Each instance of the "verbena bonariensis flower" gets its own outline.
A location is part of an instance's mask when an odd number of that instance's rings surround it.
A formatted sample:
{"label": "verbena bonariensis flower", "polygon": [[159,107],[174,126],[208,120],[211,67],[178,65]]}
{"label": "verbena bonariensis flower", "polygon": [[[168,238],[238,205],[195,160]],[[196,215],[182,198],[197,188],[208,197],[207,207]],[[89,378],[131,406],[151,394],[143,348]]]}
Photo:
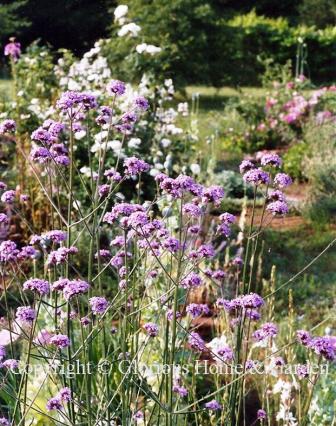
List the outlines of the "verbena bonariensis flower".
{"label": "verbena bonariensis flower", "polygon": [[223,223],[228,224],[232,224],[236,221],[236,217],[233,215],[227,212],[224,213],[219,216],[219,219],[222,224]]}
{"label": "verbena bonariensis flower", "polygon": [[41,236],[44,242],[48,242],[48,240],[52,241],[54,243],[60,243],[64,241],[65,241],[67,235],[66,232],[59,230],[54,230],[43,233]]}
{"label": "verbena bonariensis flower", "polygon": [[62,387],[58,393],[58,395],[63,402],[67,402],[71,401],[71,389],[68,387]]}
{"label": "verbena bonariensis flower", "polygon": [[0,417],[0,426],[10,426],[10,421],[6,418],[4,417]]}
{"label": "verbena bonariensis flower", "polygon": [[308,346],[312,338],[309,332],[308,332],[304,330],[298,330],[296,334],[297,338],[298,341],[305,346]]}
{"label": "verbena bonariensis flower", "polygon": [[40,279],[34,278],[27,280],[23,285],[23,290],[30,290],[34,292],[36,292],[41,295],[45,295],[49,293],[49,285],[48,281]]}
{"label": "verbena bonariensis flower", "polygon": [[202,281],[199,275],[194,272],[190,272],[181,282],[181,287],[185,289],[191,289],[200,286],[202,283]]}
{"label": "verbena bonariensis flower", "polygon": [[61,399],[57,396],[52,398],[47,401],[46,407],[48,411],[59,410],[61,410],[63,407]]}
{"label": "verbena bonariensis flower", "polygon": [[149,103],[147,99],[145,97],[141,96],[137,96],[134,100],[134,104],[137,109],[145,111],[149,108]]}
{"label": "verbena bonariensis flower", "polygon": [[162,246],[168,251],[174,253],[175,253],[180,249],[180,245],[179,240],[173,237],[168,237],[162,242]]}
{"label": "verbena bonariensis flower", "polygon": [[198,257],[203,258],[211,258],[215,256],[215,251],[213,246],[211,245],[213,244],[202,244],[197,250]]}
{"label": "verbena bonariensis flower", "polygon": [[261,420],[265,420],[267,418],[267,414],[265,410],[261,409],[260,408],[257,412],[257,419]]}
{"label": "verbena bonariensis flower", "polygon": [[191,332],[188,336],[188,343],[191,348],[199,352],[202,352],[206,350],[206,345],[204,341],[201,337],[197,332]]}
{"label": "verbena bonariensis flower", "polygon": [[2,360],[6,355],[6,350],[5,346],[1,345],[0,346],[0,360]]}
{"label": "verbena bonariensis flower", "polygon": [[288,214],[289,210],[287,203],[282,201],[274,201],[267,205],[266,210],[270,211],[273,215],[284,215]]}
{"label": "verbena bonariensis flower", "polygon": [[103,185],[99,185],[98,190],[99,197],[104,198],[102,197],[106,197],[109,194],[110,190],[110,185],[106,184],[101,184]]}
{"label": "verbena bonariensis flower", "polygon": [[263,170],[259,168],[255,168],[255,169],[248,170],[243,176],[244,181],[255,185],[265,184],[269,184],[270,182],[270,177],[268,173]]}
{"label": "verbena bonariensis flower", "polygon": [[30,153],[30,158],[34,161],[36,161],[41,164],[45,163],[52,158],[52,154],[51,153],[47,148],[43,147],[33,147]]}
{"label": "verbena bonariensis flower", "polygon": [[[174,318],[174,311],[173,309],[169,309],[166,314],[167,319],[168,321],[172,321]],[[175,314],[175,318],[178,319],[182,317],[182,314],[178,311],[176,311]]]}
{"label": "verbena bonariensis flower", "polygon": [[89,303],[93,313],[96,314],[104,314],[107,309],[109,305],[109,302],[103,297],[93,297],[89,299]]}
{"label": "verbena bonariensis flower", "polygon": [[277,326],[273,323],[264,323],[261,328],[257,330],[253,333],[253,337],[258,341],[264,340],[265,339],[269,337],[273,337],[277,335],[278,331],[278,330]]}
{"label": "verbena bonariensis flower", "polygon": [[6,359],[2,364],[2,366],[11,370],[14,370],[18,368],[19,366],[19,361],[15,359]]}
{"label": "verbena bonariensis flower", "polygon": [[282,165],[282,161],[280,157],[276,154],[268,153],[266,154],[264,154],[261,158],[261,165],[264,166],[272,166],[279,167]]}
{"label": "verbena bonariensis flower", "polygon": [[203,314],[207,314],[209,313],[209,309],[207,305],[203,304],[191,303],[186,308],[186,312],[192,316],[192,318],[195,318]]}
{"label": "verbena bonariensis flower", "polygon": [[39,252],[36,250],[31,246],[23,246],[17,256],[17,259],[20,260],[31,259],[35,259],[38,255]]}
{"label": "verbena bonariensis flower", "polygon": [[242,174],[243,174],[250,170],[255,168],[255,164],[248,160],[243,160],[240,165],[239,167],[241,175]]}
{"label": "verbena bonariensis flower", "polygon": [[285,194],[279,190],[273,190],[275,191],[271,191],[268,195],[268,199],[274,201],[280,201],[285,202],[286,200]]}
{"label": "verbena bonariensis flower", "polygon": [[227,362],[231,362],[234,358],[234,353],[232,349],[228,345],[217,348],[215,351],[216,355],[218,355],[221,361]]}
{"label": "verbena bonariensis flower", "polygon": [[288,186],[292,184],[292,180],[290,176],[284,173],[278,173],[274,178],[274,182],[278,187],[282,188]]}
{"label": "verbena bonariensis flower", "polygon": [[6,204],[13,204],[16,195],[14,190],[8,190],[3,193],[1,197],[1,201]]}
{"label": "verbena bonariensis flower", "polygon": [[0,134],[9,133],[15,132],[16,128],[16,123],[14,120],[10,119],[5,119],[0,125]]}
{"label": "verbena bonariensis flower", "polygon": [[300,364],[296,366],[296,373],[299,379],[303,379],[309,377],[309,368],[308,366],[303,364]]}
{"label": "verbena bonariensis flower", "polygon": [[70,281],[64,286],[63,293],[64,297],[66,300],[70,300],[73,296],[83,294],[87,292],[89,290],[90,286],[86,281],[81,280],[76,280]]}
{"label": "verbena bonariensis flower", "polygon": [[0,244],[0,262],[8,262],[15,261],[19,251],[16,244],[12,241],[8,240],[4,241]]}
{"label": "verbena bonariensis flower", "polygon": [[157,336],[159,331],[159,326],[158,328],[157,324],[150,322],[143,324],[143,327],[145,330],[148,336],[152,337],[156,337]]}
{"label": "verbena bonariensis flower", "polygon": [[51,286],[51,289],[54,291],[63,291],[64,288],[69,284],[70,280],[66,278],[59,278],[58,280],[54,282]]}
{"label": "verbena bonariensis flower", "polygon": [[109,169],[104,172],[104,176],[105,176],[110,180],[116,182],[120,182],[122,178],[119,172],[115,171],[115,169]]}
{"label": "verbena bonariensis flower", "polygon": [[207,408],[209,410],[214,411],[221,410],[222,408],[221,404],[217,401],[214,399],[206,403],[205,404],[205,408]]}
{"label": "verbena bonariensis flower", "polygon": [[149,170],[149,164],[148,164],[144,161],[135,157],[129,157],[124,160],[125,173],[130,176],[135,176],[143,172],[145,172]]}
{"label": "verbena bonariensis flower", "polygon": [[46,130],[41,127],[40,127],[34,131],[33,132],[31,135],[31,139],[34,141],[37,141],[47,145],[51,144],[54,140],[53,136]]}
{"label": "verbena bonariensis flower", "polygon": [[16,311],[16,319],[21,322],[24,323],[31,323],[35,320],[36,316],[36,312],[35,309],[28,307],[23,307],[25,306],[21,307],[18,307]]}
{"label": "verbena bonariensis flower", "polygon": [[213,203],[217,206],[224,197],[224,190],[220,186],[214,185],[204,189],[202,195],[202,201],[205,203]]}
{"label": "verbena bonariensis flower", "polygon": [[112,80],[107,86],[106,88],[108,93],[111,95],[119,96],[123,95],[126,91],[126,87],[125,83],[119,80]]}
{"label": "verbena bonariensis flower", "polygon": [[176,385],[174,385],[172,389],[173,391],[174,392],[179,394],[179,396],[184,397],[188,395],[188,392],[186,388],[182,386]]}
{"label": "verbena bonariensis flower", "polygon": [[[65,91],[58,100],[56,104],[57,108],[69,114],[72,119],[80,119],[79,115],[81,111],[85,111],[87,110],[96,108],[97,104],[96,97],[92,94],[83,92],[71,91]],[[73,126],[73,132],[75,129]]]}
{"label": "verbena bonariensis flower", "polygon": [[59,334],[55,335],[50,339],[50,343],[56,346],[61,349],[69,346],[70,345],[70,341],[68,337],[68,336],[62,334]]}
{"label": "verbena bonariensis flower", "polygon": [[194,217],[196,218],[202,215],[202,209],[197,205],[193,203],[187,203],[183,205],[183,213],[192,217]]}
{"label": "verbena bonariensis flower", "polygon": [[314,350],[316,354],[323,356],[326,360],[333,361],[336,357],[336,337],[328,336],[316,336],[318,337],[314,337],[308,342],[308,347]]}
{"label": "verbena bonariensis flower", "polygon": [[11,57],[14,61],[17,61],[19,58],[21,54],[21,46],[20,42],[16,42],[15,39],[16,38],[11,38],[10,41],[10,43],[6,44],[4,50],[4,55],[7,56]]}
{"label": "verbena bonariensis flower", "polygon": [[65,248],[67,247],[61,247],[56,250],[57,251],[52,251],[48,256],[47,260],[47,264],[48,266],[61,264],[67,262],[69,255],[70,255],[78,253],[78,249],[75,247]]}

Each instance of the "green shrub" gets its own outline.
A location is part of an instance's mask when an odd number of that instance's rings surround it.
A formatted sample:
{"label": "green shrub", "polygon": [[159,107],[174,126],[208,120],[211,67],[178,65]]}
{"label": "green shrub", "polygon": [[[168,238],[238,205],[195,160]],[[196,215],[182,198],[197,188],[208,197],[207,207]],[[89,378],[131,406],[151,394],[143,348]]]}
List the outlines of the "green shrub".
{"label": "green shrub", "polygon": [[302,166],[303,166],[304,157],[307,153],[309,147],[303,142],[298,142],[298,143],[290,147],[283,157],[285,166],[284,167],[284,171],[290,175],[291,177],[300,181],[304,179]]}

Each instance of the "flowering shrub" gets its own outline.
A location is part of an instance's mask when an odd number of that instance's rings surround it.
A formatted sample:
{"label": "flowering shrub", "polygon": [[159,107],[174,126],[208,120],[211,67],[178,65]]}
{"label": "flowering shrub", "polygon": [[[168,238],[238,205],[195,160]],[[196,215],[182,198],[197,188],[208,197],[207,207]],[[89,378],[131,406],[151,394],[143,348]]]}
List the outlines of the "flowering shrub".
{"label": "flowering shrub", "polygon": [[[276,154],[263,155],[258,162],[244,160],[240,167],[243,181],[253,186],[254,202],[258,191],[263,195],[262,215],[257,220],[253,209],[248,229],[230,213],[221,211],[217,219],[210,215],[213,208],[220,210],[225,193],[219,185],[204,186],[187,174],[168,173],[175,168],[151,166],[143,157],[128,154],[126,145],[150,109],[151,102],[141,92],[129,96],[125,82],[113,80],[108,82],[104,95],[86,90],[68,90],[60,94],[53,108],[53,118],[46,119],[31,134],[30,150],[26,160],[31,174],[37,182],[43,202],[47,204],[49,213],[44,229],[37,229],[35,222],[30,223],[27,211],[32,200],[1,183],[3,212],[0,217],[1,224],[8,230],[13,210],[19,213],[26,227],[24,235],[16,240],[7,238],[0,243],[0,268],[3,292],[2,307],[5,313],[0,348],[2,383],[1,393],[8,404],[1,424],[25,424],[40,416],[42,424],[97,425],[122,424],[237,424],[242,419],[251,418],[251,423],[306,424],[309,420],[309,409],[319,374],[311,366],[335,360],[336,354],[336,337],[319,335],[316,331],[292,330],[285,340],[279,341],[280,327],[274,322],[274,300],[278,287],[266,292],[255,287],[254,278],[257,268],[256,255],[263,231],[274,217],[287,215],[288,206],[284,192],[292,179],[282,171],[282,159]],[[85,132],[87,156],[87,181],[78,167],[80,132]],[[304,358],[295,372],[286,373],[280,367],[292,368],[296,357],[286,348],[298,344]],[[152,175],[153,199],[144,201],[141,195],[141,183],[147,175]],[[0,127],[2,133],[15,132],[15,122],[6,120]],[[258,398],[251,409],[246,408],[249,391],[257,391]],[[211,318],[211,335],[202,332],[201,319]],[[76,185],[82,185],[86,195],[86,204],[78,200]],[[152,130],[160,135],[170,123],[163,120]],[[120,138],[119,150],[109,151],[111,138]],[[134,188],[130,200],[123,199],[121,188]],[[194,301],[203,293],[209,294],[205,300]],[[206,368],[216,369],[209,378]],[[264,374],[253,381],[255,371]],[[102,129],[97,137],[96,126]]]}

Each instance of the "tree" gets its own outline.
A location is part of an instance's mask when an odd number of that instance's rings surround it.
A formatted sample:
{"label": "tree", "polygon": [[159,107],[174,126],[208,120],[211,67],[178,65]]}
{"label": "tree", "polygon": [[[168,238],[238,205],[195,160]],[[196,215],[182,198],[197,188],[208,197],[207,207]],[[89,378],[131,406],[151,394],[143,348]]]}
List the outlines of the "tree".
{"label": "tree", "polygon": [[29,20],[19,17],[23,7],[26,4],[27,0],[21,0],[19,1],[12,1],[7,4],[1,1],[0,8],[0,20],[1,42],[2,45],[7,42],[8,37],[17,35],[22,29],[28,27],[30,24]]}
{"label": "tree", "polygon": [[215,51],[214,46],[216,42],[217,24],[217,17],[209,0],[131,0],[127,2],[129,9],[128,17],[142,28],[139,37],[139,43],[153,44],[162,48],[160,55],[161,74],[167,77],[174,77],[174,81],[178,84],[197,82],[211,83],[212,75],[215,70],[210,68],[210,56]]}

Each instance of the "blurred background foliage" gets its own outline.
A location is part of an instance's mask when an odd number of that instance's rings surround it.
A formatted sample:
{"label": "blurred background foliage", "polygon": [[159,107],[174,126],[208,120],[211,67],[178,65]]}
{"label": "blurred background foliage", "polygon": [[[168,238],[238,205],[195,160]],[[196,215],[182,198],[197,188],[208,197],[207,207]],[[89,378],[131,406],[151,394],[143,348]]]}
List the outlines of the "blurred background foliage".
{"label": "blurred background foliage", "polygon": [[[297,56],[298,43],[302,45],[305,57],[304,72],[314,83],[330,82],[334,77],[336,61],[336,3],[332,0],[307,0],[275,2],[271,0],[206,0],[126,0],[119,3],[127,3],[132,21],[141,26],[139,41],[162,46],[162,51],[150,66],[166,78],[174,75],[175,83],[179,86],[194,84],[209,84],[216,87],[224,85],[261,85],[260,76],[265,70],[265,59],[284,65],[288,59],[294,64]],[[97,39],[111,37],[110,54],[117,67],[121,59],[129,53],[129,38],[115,38],[118,28],[113,21],[113,10],[118,4],[117,0],[56,0],[51,2],[43,0],[3,0],[0,6],[0,39],[3,46],[10,36],[16,36],[25,47],[37,39],[55,49],[67,48],[80,57]],[[141,62],[135,69],[134,76],[147,69]]]}

